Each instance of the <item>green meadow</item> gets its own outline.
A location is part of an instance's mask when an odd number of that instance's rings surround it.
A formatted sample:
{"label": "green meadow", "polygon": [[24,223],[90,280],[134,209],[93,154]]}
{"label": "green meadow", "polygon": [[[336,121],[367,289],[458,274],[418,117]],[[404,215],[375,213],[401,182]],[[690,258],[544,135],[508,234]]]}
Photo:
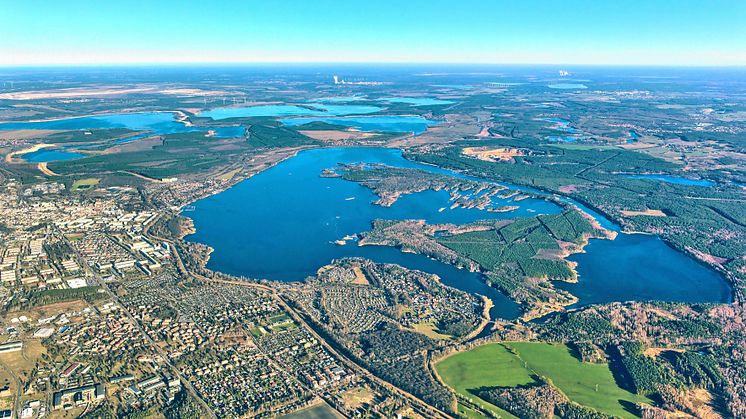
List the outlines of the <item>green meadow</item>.
{"label": "green meadow", "polygon": [[535,382],[529,371],[523,367],[522,362],[515,356],[510,353],[506,347],[500,344],[486,344],[471,350],[453,355],[436,364],[437,371],[443,381],[453,389],[484,409],[492,411],[503,417],[515,417],[507,412],[481,399],[470,391],[481,387],[526,385]]}
{"label": "green meadow", "polygon": [[529,384],[536,381],[537,376],[543,376],[567,396],[570,400],[605,413],[621,417],[635,417],[624,407],[639,402],[651,402],[647,398],[636,395],[619,387],[616,383],[608,365],[582,362],[572,355],[568,347],[563,344],[524,342],[509,342],[488,344],[449,357],[439,362],[436,366],[438,373],[445,383],[458,392],[481,406],[505,417],[504,411],[476,397],[473,391],[481,387],[510,387]]}

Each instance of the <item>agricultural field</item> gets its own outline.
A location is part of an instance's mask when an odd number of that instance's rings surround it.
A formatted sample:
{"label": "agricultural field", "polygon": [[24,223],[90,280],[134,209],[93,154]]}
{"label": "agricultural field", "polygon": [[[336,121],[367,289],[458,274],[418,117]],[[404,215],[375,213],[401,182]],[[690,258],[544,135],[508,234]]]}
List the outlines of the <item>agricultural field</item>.
{"label": "agricultural field", "polygon": [[446,384],[459,394],[464,396],[481,407],[503,416],[512,417],[509,413],[483,400],[477,396],[475,390],[481,387],[507,386],[508,387],[528,385],[534,382],[530,372],[525,368],[517,357],[511,354],[505,346],[498,344],[488,344],[448,357],[436,364],[437,373]]}
{"label": "agricultural field", "polygon": [[549,378],[551,382],[572,400],[580,404],[609,414],[627,417],[631,416],[629,412],[624,406],[628,403],[647,403],[651,400],[626,391],[618,386],[608,365],[582,362],[572,355],[568,347],[560,344],[521,342],[515,342],[507,344],[528,367],[535,374]]}
{"label": "agricultural field", "polygon": [[485,408],[500,413],[494,406],[479,398],[477,394],[481,388],[530,386],[539,383],[540,376],[544,378],[572,401],[607,414],[623,417],[634,417],[629,408],[637,403],[649,403],[648,399],[629,392],[618,386],[608,365],[582,362],[572,355],[568,347],[562,344],[523,342],[487,344],[468,351],[452,355],[436,364],[436,369],[443,381],[458,393],[477,402]]}

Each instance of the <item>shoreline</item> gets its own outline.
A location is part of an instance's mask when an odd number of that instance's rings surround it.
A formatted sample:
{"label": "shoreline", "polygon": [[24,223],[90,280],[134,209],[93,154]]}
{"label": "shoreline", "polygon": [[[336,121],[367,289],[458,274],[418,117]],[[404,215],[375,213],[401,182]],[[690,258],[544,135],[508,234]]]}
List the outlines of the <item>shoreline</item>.
{"label": "shoreline", "polygon": [[[301,147],[293,150],[293,152],[274,162],[268,165],[261,170],[252,173],[244,177],[240,175],[240,171],[229,180],[224,188],[220,188],[214,191],[196,196],[193,200],[188,201],[176,207],[175,215],[186,219],[189,225],[188,234],[181,234],[176,240],[183,240],[187,242],[202,245],[209,249],[207,254],[200,266],[205,269],[215,248],[204,243],[194,241],[190,241],[185,238],[197,233],[197,229],[194,220],[190,217],[183,215],[185,207],[194,205],[198,201],[205,199],[223,192],[252,177],[272,168],[285,161],[296,156],[302,151],[316,149],[319,147],[313,146],[309,146],[305,148]],[[264,278],[253,278],[256,280],[271,280]]]}
{"label": "shoreline", "polygon": [[[201,200],[223,192],[250,178],[274,167],[278,164],[296,156],[300,152],[308,150],[318,149],[324,147],[310,146],[303,146],[293,149],[287,149],[293,152],[284,157],[267,165],[262,169],[245,176],[240,176],[240,167],[238,172],[229,181],[228,179],[226,187],[207,193],[199,195],[195,198],[189,201],[186,201],[177,207],[178,210],[177,215],[182,216],[183,209],[187,206],[192,205]],[[225,169],[218,171],[223,173]],[[190,217],[184,216],[184,217],[188,218]]]}
{"label": "shoreline", "polygon": [[[26,123],[36,123],[53,122],[76,119],[79,119],[91,117],[97,117],[111,115],[133,114],[156,113],[184,113],[183,111],[177,110],[154,110],[152,111],[142,111],[130,112],[128,111],[114,112],[96,113],[65,117],[58,117],[46,119],[36,119],[24,121],[0,121],[0,127],[5,124]],[[33,127],[28,129],[34,129]]]}
{"label": "shoreline", "polygon": [[479,336],[492,320],[491,318],[490,311],[494,306],[494,302],[486,296],[477,293],[473,293],[482,298],[483,304],[481,317],[481,321],[477,328],[459,340],[462,343],[468,342]]}
{"label": "shoreline", "polygon": [[[655,236],[662,240],[665,244],[673,249],[686,255],[704,266],[717,272],[726,283],[730,289],[729,305],[741,300],[737,285],[737,281],[727,271],[720,267],[709,263],[700,259],[694,254],[688,250],[679,248],[672,242],[665,237],[658,234],[640,231],[625,231],[622,223],[616,218],[590,203],[585,201],[581,198],[571,196],[567,193],[551,191],[540,186],[525,185],[521,185],[482,178],[486,181],[505,186],[512,185],[512,189],[524,190],[528,189],[530,193],[532,188],[542,194],[553,197],[561,202],[575,207],[583,214],[591,216],[596,222],[600,223],[595,216],[580,208],[576,203],[579,203],[595,213],[601,218],[611,224],[616,229],[609,229],[604,227],[604,229],[619,234],[641,234]],[[406,154],[402,153],[402,157],[409,161],[426,165],[432,167],[446,170],[459,175],[474,178],[481,178],[478,176],[469,174],[462,170],[451,169],[415,159],[407,158]]]}
{"label": "shoreline", "polygon": [[[581,243],[571,252],[564,248],[560,258],[568,264],[575,277],[571,280],[566,280],[562,282],[578,283],[579,274],[576,269],[577,265],[566,259],[574,254],[586,252],[585,247],[589,244],[591,239],[615,240],[618,234],[644,234],[658,237],[675,250],[682,251],[669,243],[664,237],[652,233],[623,231],[620,225],[600,214],[598,215],[620,230],[603,227],[597,218],[591,213],[587,212],[574,203],[574,198],[554,193],[545,195],[528,190],[534,197],[546,200],[550,202],[555,201],[558,205],[572,208],[591,221],[592,225],[600,231],[601,235],[593,237],[585,237]],[[177,215],[185,217],[192,221],[188,216],[183,215],[183,208],[200,200],[227,190],[235,185],[298,155],[302,151],[317,149],[350,148],[384,148],[400,151],[402,158],[406,158],[402,147],[395,147],[375,145],[363,145],[351,147],[334,146],[316,146],[302,147],[294,150],[289,154],[265,167],[247,176],[236,176],[224,187],[199,196],[179,206]],[[575,295],[571,294],[575,301],[570,301],[551,311],[535,313],[528,312],[525,314],[533,314],[528,318],[524,319],[525,315],[518,318],[527,321],[563,311],[567,307],[581,302]],[[717,271],[729,286],[731,292],[728,303],[736,302],[735,291],[732,281],[719,269],[695,257],[688,252],[683,252],[706,266]],[[516,185],[512,188],[500,182],[495,182],[484,179],[485,182],[492,183],[514,190]],[[180,238],[184,239],[197,231],[195,226],[193,232]],[[433,167],[443,169],[442,167],[426,163],[421,163]],[[570,200],[570,203],[559,198],[563,197]],[[209,262],[208,258],[203,266]],[[359,242],[358,245],[365,245]]]}
{"label": "shoreline", "polygon": [[[56,144],[43,143],[39,143],[41,144],[36,144],[28,148],[10,152],[11,153],[6,154],[5,159],[5,163],[20,163],[15,158],[16,155],[20,156],[32,153],[41,150],[45,148],[54,147]],[[26,162],[23,158],[19,158],[21,163]]]}

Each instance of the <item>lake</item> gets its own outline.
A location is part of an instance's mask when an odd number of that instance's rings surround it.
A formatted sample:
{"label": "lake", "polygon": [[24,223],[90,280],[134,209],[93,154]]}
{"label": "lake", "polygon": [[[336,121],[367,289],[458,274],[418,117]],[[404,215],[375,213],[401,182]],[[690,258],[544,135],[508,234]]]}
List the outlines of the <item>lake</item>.
{"label": "lake", "polygon": [[[76,130],[122,128],[140,131],[149,131],[155,134],[167,134],[191,132],[206,132],[210,129],[214,130],[216,138],[227,138],[242,137],[244,133],[244,127],[236,126],[209,128],[200,128],[188,126],[176,120],[173,112],[141,112],[139,113],[121,113],[59,119],[55,120],[30,122],[14,122],[0,123],[0,130],[31,129],[64,130]],[[105,144],[115,145],[124,144],[144,138],[151,134],[144,134],[106,142],[98,142],[87,144],[76,144],[63,146],[58,149],[44,149],[22,155],[23,159],[32,163],[68,160],[87,156],[84,154],[67,151],[69,149],[84,149],[94,147],[99,147]]]}
{"label": "lake", "polygon": [[585,85],[580,83],[553,83],[555,84],[550,84],[546,86],[550,88],[555,89],[576,90],[581,89],[585,89],[589,88]]}
{"label": "lake", "polygon": [[591,240],[585,249],[586,253],[573,254],[568,259],[578,263],[579,282],[575,284],[560,283],[558,287],[567,290],[580,298],[579,304],[584,305],[611,301],[646,300],[662,300],[694,303],[705,302],[731,302],[731,289],[717,272],[669,246],[658,237],[640,234],[619,234],[615,240]]}
{"label": "lake", "polygon": [[359,105],[331,105],[315,103],[307,107],[292,105],[264,105],[241,107],[229,107],[217,108],[207,111],[199,113],[198,116],[203,117],[209,117],[216,120],[241,117],[263,117],[310,116],[337,116],[363,114],[375,113],[383,109],[377,106]]}
{"label": "lake", "polygon": [[[176,120],[173,112],[140,112],[136,113],[118,113],[43,121],[29,122],[14,122],[0,123],[0,130],[28,129],[67,130],[122,128],[140,131],[144,130],[151,131],[156,134],[167,134],[200,131],[208,132],[208,128],[190,127]],[[231,137],[243,135],[243,127],[237,126],[235,127],[220,127],[214,129],[218,137]]]}
{"label": "lake", "polygon": [[696,186],[710,187],[715,185],[715,182],[703,179],[693,179],[681,177],[666,175],[627,175],[626,177],[633,179],[646,179],[681,185]]}
{"label": "lake", "polygon": [[86,156],[84,154],[50,149],[42,149],[21,155],[20,157],[29,162],[35,163],[46,162],[69,160]]}
{"label": "lake", "polygon": [[[448,171],[403,159],[399,150],[376,148],[325,148],[305,151],[220,193],[194,203],[194,210],[184,214],[194,220],[196,232],[186,239],[209,245],[215,249],[206,267],[229,274],[283,281],[297,281],[315,273],[317,269],[334,259],[359,256],[438,274],[445,284],[467,291],[488,296],[495,302],[493,317],[512,318],[518,316],[518,306],[498,292],[485,285],[480,274],[470,273],[419,255],[403,253],[393,248],[370,246],[359,247],[353,240],[342,247],[333,243],[344,236],[370,230],[373,219],[424,219],[432,223],[465,223],[479,219],[511,218],[561,211],[560,207],[544,200],[530,199],[509,203],[520,207],[516,212],[494,213],[471,209],[441,209],[450,205],[448,192],[429,191],[403,196],[389,208],[371,204],[378,198],[367,188],[339,178],[324,178],[319,176],[323,169],[335,167],[339,163],[381,163],[393,166],[419,168],[444,174]],[[581,297],[581,303],[647,299],[654,291],[659,299],[670,301],[688,301],[699,298],[711,301],[727,301],[726,295],[720,292],[728,287],[719,275],[664,244],[656,236],[638,235],[621,235],[615,241],[593,240],[585,253],[577,255],[581,279],[572,291]],[[670,265],[685,266],[687,272],[672,272]],[[662,285],[650,285],[655,280],[662,280]],[[610,221],[600,218],[600,222],[608,226]],[[639,251],[640,246],[656,252]],[[719,291],[709,294],[703,288]]]}
{"label": "lake", "polygon": [[342,247],[333,243],[346,235],[369,231],[373,219],[425,219],[433,223],[464,223],[487,218],[505,218],[557,212],[562,208],[543,200],[527,199],[517,202],[495,198],[501,204],[520,205],[520,209],[511,213],[496,213],[462,208],[439,210],[451,205],[447,191],[430,191],[403,196],[390,208],[370,204],[378,198],[368,188],[339,178],[325,178],[320,176],[323,169],[337,166],[339,162],[353,163],[357,162],[380,163],[402,167],[423,167],[403,159],[397,150],[374,148],[337,148],[306,151],[220,193],[196,202],[194,211],[184,213],[195,221],[196,233],[186,239],[207,244],[215,248],[207,268],[231,274],[285,281],[302,280],[333,259],[358,256],[437,274],[449,285],[488,296],[495,302],[494,316],[513,318],[519,313],[517,305],[482,281],[480,273],[473,273],[414,254],[403,253],[394,248],[374,246],[359,246],[353,241]]}
{"label": "lake", "polygon": [[456,103],[449,100],[442,100],[434,98],[420,97],[384,97],[377,100],[395,103],[402,103],[409,104],[413,106],[423,106],[442,105],[446,105]]}
{"label": "lake", "polygon": [[391,116],[383,115],[379,116],[338,117],[316,117],[286,118],[280,120],[284,125],[291,126],[298,126],[313,122],[321,122],[355,128],[365,132],[374,131],[379,131],[420,134],[426,131],[428,127],[440,123],[419,116],[403,115],[397,115]]}
{"label": "lake", "polygon": [[18,122],[0,123],[0,129],[39,129],[62,130],[72,130],[102,128],[126,128],[134,130],[150,130],[160,134],[188,131],[187,127],[174,119],[173,112],[142,112],[140,113],[126,113],[110,114],[34,122]]}
{"label": "lake", "polygon": [[555,118],[544,119],[544,121],[549,122],[555,124],[549,128],[569,133],[577,133],[580,131],[575,128],[571,126],[571,122],[566,120]]}

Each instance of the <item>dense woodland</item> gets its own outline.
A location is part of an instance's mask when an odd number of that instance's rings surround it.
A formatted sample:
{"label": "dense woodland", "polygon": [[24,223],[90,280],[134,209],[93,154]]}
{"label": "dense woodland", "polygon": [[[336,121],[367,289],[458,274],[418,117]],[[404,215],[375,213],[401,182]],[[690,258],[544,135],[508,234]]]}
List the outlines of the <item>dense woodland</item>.
{"label": "dense woodland", "polygon": [[[634,179],[627,176],[642,174],[666,174],[691,178],[692,173],[684,173],[676,164],[638,152],[614,148],[567,148],[523,138],[477,143],[466,140],[443,148],[426,147],[408,152],[407,157],[486,178],[531,186],[555,193],[564,194],[599,210],[629,230],[642,231],[658,234],[678,249],[688,252],[725,272],[741,293],[741,281],[745,279],[744,268],[746,261],[742,257],[746,252],[746,213],[739,188],[732,185],[716,185],[712,187],[672,184],[648,179]],[[521,147],[532,151],[532,156],[516,157],[513,162],[488,162],[464,156],[461,149],[479,144]],[[649,209],[659,210],[666,216],[625,216],[623,211],[644,211]]]}

